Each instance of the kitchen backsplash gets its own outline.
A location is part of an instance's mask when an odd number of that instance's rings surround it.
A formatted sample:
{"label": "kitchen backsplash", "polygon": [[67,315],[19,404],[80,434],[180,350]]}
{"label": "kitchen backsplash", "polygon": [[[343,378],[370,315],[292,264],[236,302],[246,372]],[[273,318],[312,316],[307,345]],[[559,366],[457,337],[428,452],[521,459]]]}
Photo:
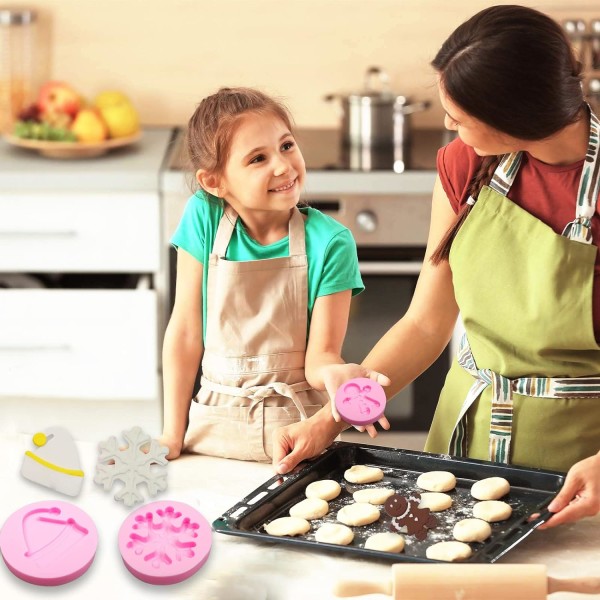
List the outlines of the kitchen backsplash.
{"label": "kitchen backsplash", "polygon": [[[49,73],[52,78],[65,80],[88,94],[112,87],[126,92],[133,98],[145,124],[183,124],[201,98],[223,85],[252,85],[285,99],[300,126],[335,126],[338,121],[337,106],[323,101],[325,93],[359,90],[366,67],[378,64],[390,73],[393,90],[415,100],[432,99],[433,108],[414,116],[415,127],[440,127],[443,113],[437,99],[434,74],[428,64],[447,35],[462,21],[492,3],[480,0],[275,0],[104,0],[34,0],[29,4],[40,11],[41,23],[50,41]],[[558,19],[600,19],[599,0],[520,2],[544,11]]]}

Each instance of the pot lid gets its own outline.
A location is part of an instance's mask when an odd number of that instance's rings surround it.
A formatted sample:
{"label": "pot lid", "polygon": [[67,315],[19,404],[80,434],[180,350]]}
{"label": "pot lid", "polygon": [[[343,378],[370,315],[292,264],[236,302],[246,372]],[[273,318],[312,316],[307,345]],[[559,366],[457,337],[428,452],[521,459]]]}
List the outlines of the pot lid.
{"label": "pot lid", "polygon": [[366,104],[385,104],[396,103],[403,104],[406,102],[406,98],[393,93],[390,87],[390,79],[388,73],[379,67],[375,66],[370,66],[365,73],[364,86],[362,90],[350,93],[347,100],[354,103],[356,102]]}
{"label": "pot lid", "polygon": [[407,98],[405,96],[397,95],[391,92],[381,93],[371,93],[373,94],[357,92],[348,95],[346,98],[349,103],[354,104],[379,105],[386,105],[395,104],[404,106],[407,102]]}

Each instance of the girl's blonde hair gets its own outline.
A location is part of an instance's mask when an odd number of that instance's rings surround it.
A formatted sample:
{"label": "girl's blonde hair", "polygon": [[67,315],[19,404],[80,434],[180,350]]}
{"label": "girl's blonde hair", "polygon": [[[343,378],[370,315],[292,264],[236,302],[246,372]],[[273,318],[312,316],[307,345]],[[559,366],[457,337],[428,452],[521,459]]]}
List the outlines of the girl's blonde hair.
{"label": "girl's blonde hair", "polygon": [[186,138],[186,147],[190,169],[194,172],[201,168],[213,174],[221,175],[228,158],[232,137],[240,117],[248,113],[271,114],[281,119],[293,134],[293,120],[289,111],[283,103],[255,89],[242,87],[230,88],[225,87],[202,100],[188,122]]}

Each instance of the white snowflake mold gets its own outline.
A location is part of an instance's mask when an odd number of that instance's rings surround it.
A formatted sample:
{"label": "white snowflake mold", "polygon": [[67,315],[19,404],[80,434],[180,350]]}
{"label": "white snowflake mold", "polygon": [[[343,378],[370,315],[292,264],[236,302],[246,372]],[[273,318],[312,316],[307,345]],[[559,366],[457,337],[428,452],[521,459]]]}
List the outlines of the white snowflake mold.
{"label": "white snowflake mold", "polygon": [[117,480],[124,484],[114,496],[114,500],[121,501],[128,507],[145,500],[137,487],[145,483],[150,496],[154,497],[159,492],[164,491],[167,487],[167,460],[168,448],[159,445],[158,441],[152,438],[137,426],[122,434],[127,443],[127,448],[120,448],[116,437],[112,436],[107,440],[99,443],[99,455],[94,480],[95,484],[102,485],[105,491],[109,491]]}

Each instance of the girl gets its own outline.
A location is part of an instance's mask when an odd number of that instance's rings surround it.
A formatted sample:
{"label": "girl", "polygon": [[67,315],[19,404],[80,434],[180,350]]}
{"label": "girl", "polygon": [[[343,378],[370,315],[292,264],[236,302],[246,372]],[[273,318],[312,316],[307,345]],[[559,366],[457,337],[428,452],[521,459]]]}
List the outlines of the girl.
{"label": "girl", "polygon": [[[171,242],[178,250],[176,299],[163,344],[164,424],[162,442],[170,448],[168,458],[176,458],[182,450],[244,460],[267,461],[272,457],[272,434],[277,427],[312,417],[329,400],[323,390],[322,369],[328,363],[343,363],[340,353],[346,330],[351,296],[363,290],[354,241],[349,231],[334,220],[311,208],[297,208],[306,173],[304,160],[295,140],[290,116],[285,106],[257,91],[244,88],[224,88],[202,101],[188,123],[187,145],[199,189],[190,199]],[[194,381],[202,358],[201,389],[189,408]]]}
{"label": "girl", "polygon": [[[467,332],[443,389],[425,450],[568,472],[564,487],[548,508],[555,513],[547,525],[551,526],[596,514],[600,509],[600,332],[600,217],[597,206],[600,188],[599,121],[582,97],[581,68],[560,26],[541,12],[518,6],[496,6],[481,11],[458,28],[443,45],[432,63],[438,74],[439,91],[447,128],[458,132],[459,138],[438,152],[438,180],[434,189],[432,218],[427,256],[409,311],[377,344],[361,366],[336,367],[325,376],[330,390],[337,380],[373,369],[391,376],[391,395],[415,378],[438,356],[450,338],[459,309]],[[343,427],[324,411],[316,417],[321,426],[313,430],[310,453],[301,451],[284,458],[290,448],[303,447],[306,427],[287,428],[276,447],[275,458],[282,473],[310,454],[314,455]]]}

